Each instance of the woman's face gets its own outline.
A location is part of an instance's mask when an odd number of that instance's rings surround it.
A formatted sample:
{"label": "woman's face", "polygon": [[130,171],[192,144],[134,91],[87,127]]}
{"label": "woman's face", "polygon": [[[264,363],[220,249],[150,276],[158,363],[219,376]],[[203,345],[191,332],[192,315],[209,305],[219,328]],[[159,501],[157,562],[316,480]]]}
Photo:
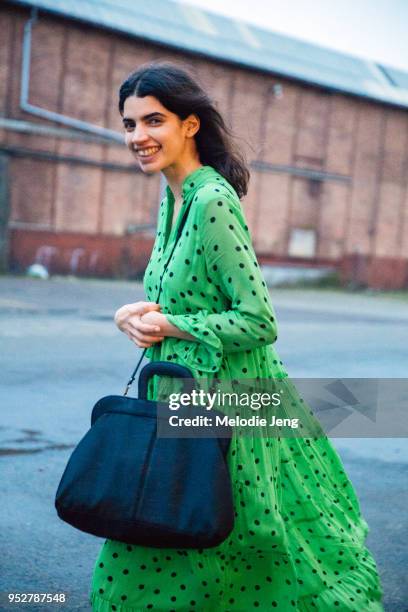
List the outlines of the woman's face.
{"label": "woman's face", "polygon": [[198,128],[194,130],[194,124],[198,122],[195,116],[191,115],[183,121],[175,114],[166,109],[154,96],[137,97],[133,95],[124,100],[123,123],[125,130],[125,142],[132,154],[136,158],[144,172],[158,172],[180,162],[185,156],[191,145],[193,135]]}

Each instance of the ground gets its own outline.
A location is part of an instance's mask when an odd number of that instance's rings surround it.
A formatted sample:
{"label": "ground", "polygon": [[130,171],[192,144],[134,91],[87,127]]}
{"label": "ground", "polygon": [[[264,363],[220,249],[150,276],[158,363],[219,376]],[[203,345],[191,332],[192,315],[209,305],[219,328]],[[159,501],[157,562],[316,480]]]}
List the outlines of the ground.
{"label": "ground", "polygon": [[[87,596],[93,564],[102,541],[76,530],[59,520],[53,506],[56,488],[72,448],[88,428],[91,408],[98,398],[108,394],[120,394],[139,356],[139,349],[117,330],[113,323],[113,312],[122,304],[145,299],[141,283],[58,278],[47,281],[2,277],[0,281],[0,334],[2,346],[1,393],[3,398],[0,437],[0,467],[3,486],[1,542],[4,562],[0,579],[1,609],[41,612],[55,608],[55,604],[8,605],[5,593],[15,592],[66,593],[69,602],[57,608],[69,612],[89,610]],[[406,374],[406,346],[408,314],[404,297],[305,289],[270,289],[278,320],[279,337],[276,347],[291,377],[405,378]],[[371,529],[367,543],[377,562],[385,590],[385,608],[387,612],[407,610],[408,592],[405,578],[407,525],[405,519],[408,496],[403,484],[408,460],[407,438],[333,438],[359,496],[363,513]]]}

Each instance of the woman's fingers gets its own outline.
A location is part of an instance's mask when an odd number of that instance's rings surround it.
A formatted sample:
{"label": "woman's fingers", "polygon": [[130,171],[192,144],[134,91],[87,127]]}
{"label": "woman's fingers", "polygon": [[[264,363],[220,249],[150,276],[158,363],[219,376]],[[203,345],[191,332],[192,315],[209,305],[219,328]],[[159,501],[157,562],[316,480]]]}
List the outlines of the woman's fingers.
{"label": "woman's fingers", "polygon": [[149,348],[153,345],[149,343],[143,343],[139,341],[133,341],[141,348]]}
{"label": "woman's fingers", "polygon": [[156,335],[155,336],[143,334],[136,328],[128,326],[125,332],[131,340],[137,342],[146,343],[150,343],[160,342],[164,340],[164,336],[160,336]]}
{"label": "woman's fingers", "polygon": [[161,308],[159,304],[152,302],[139,301],[139,302],[124,305],[122,308],[129,314],[133,315],[134,314],[141,315],[151,310],[158,310]]}
{"label": "woman's fingers", "polygon": [[[115,323],[122,332],[124,327],[130,319],[135,318],[140,319],[142,315],[150,311],[160,311],[161,307],[160,305],[152,302],[138,302],[131,304],[127,304],[118,309],[115,313],[114,318]],[[150,323],[143,323],[143,325],[150,326],[145,328],[144,331],[148,333],[156,331],[157,326]]]}
{"label": "woman's fingers", "polygon": [[130,341],[134,343],[143,348],[147,348],[151,346],[153,344],[150,342],[143,342],[143,341],[138,339],[131,334],[127,334],[129,333],[126,334]]}
{"label": "woman's fingers", "polygon": [[131,326],[129,326],[129,333],[134,337],[139,340],[143,342],[152,342],[160,340],[164,337],[163,336],[156,333],[155,335],[151,334],[147,334],[141,331],[137,327]]}
{"label": "woman's fingers", "polygon": [[152,310],[159,310],[161,309],[161,305],[157,303],[153,302],[145,302],[147,311]]}
{"label": "woman's fingers", "polygon": [[153,344],[158,342],[162,342],[164,339],[164,337],[157,337],[153,338],[139,337],[133,336],[132,338],[135,342],[139,343],[140,342]]}
{"label": "woman's fingers", "polygon": [[[141,321],[141,315],[134,313],[124,321],[121,327],[122,331],[128,336],[128,338],[142,348],[150,348],[155,343],[164,341],[164,336],[160,334],[160,326],[149,323],[145,323]],[[154,308],[159,306],[158,304],[150,303],[144,303],[148,304]]]}
{"label": "woman's fingers", "polygon": [[152,324],[144,323],[140,320],[135,324],[132,322],[129,323],[136,329],[145,334],[154,334],[158,332],[160,332],[160,326],[159,326]]}
{"label": "woman's fingers", "polygon": [[142,320],[138,317],[128,321],[128,325],[133,329],[140,333],[144,334],[153,335],[158,332],[160,332],[160,328],[158,325],[145,323],[141,321]]}

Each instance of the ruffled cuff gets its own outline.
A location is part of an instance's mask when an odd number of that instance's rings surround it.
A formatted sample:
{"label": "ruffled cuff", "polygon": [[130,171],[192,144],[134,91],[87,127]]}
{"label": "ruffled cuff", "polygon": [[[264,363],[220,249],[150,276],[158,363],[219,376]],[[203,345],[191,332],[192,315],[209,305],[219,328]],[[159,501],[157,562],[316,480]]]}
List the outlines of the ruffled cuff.
{"label": "ruffled cuff", "polygon": [[194,314],[188,315],[176,315],[166,314],[167,320],[173,325],[197,338],[197,341],[179,339],[177,343],[178,357],[188,367],[197,371],[216,373],[220,368],[222,363],[223,353],[223,346],[221,341],[217,335],[206,325],[206,320],[208,313],[205,309]]}

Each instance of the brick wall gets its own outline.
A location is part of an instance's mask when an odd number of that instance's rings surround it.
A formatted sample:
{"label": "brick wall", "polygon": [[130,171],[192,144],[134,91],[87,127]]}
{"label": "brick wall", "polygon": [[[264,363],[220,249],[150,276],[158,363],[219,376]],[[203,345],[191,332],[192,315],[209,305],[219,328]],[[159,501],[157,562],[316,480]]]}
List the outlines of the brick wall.
{"label": "brick wall", "polygon": [[[117,90],[124,77],[142,63],[154,59],[168,59],[187,64],[215,99],[228,124],[234,131],[251,167],[250,189],[243,203],[255,247],[259,253],[291,263],[288,249],[293,228],[301,228],[316,232],[316,255],[304,261],[331,262],[339,266],[345,281],[360,274],[359,282],[386,287],[407,286],[406,264],[408,260],[408,206],[407,183],[408,144],[408,113],[404,110],[337,93],[329,92],[282,78],[182,54],[152,44],[41,13],[33,31],[30,103],[120,132],[121,122],[117,109]],[[90,245],[112,245],[110,257],[118,257],[117,240],[134,241],[132,261],[136,268],[138,235],[127,236],[127,226],[154,222],[160,195],[159,176],[145,176],[134,167],[125,148],[57,138],[35,136],[0,130],[1,145],[10,155],[10,182],[12,247],[10,264],[17,269],[35,259],[46,238],[56,253],[54,267],[63,272],[68,250],[82,248],[89,254],[82,261],[91,261]],[[0,27],[5,34],[0,41],[0,111],[3,116],[50,125],[46,122],[19,110],[21,49],[24,24],[29,16],[28,11],[4,4],[0,9]],[[110,274],[109,270],[123,270],[123,265],[113,263],[99,268],[96,274]],[[272,85],[277,82],[283,86],[283,97],[275,98]],[[322,173],[317,180],[302,176],[302,171]],[[142,235],[144,244],[152,245],[153,233]],[[95,273],[95,269],[84,267],[82,273]],[[145,260],[145,249],[140,251],[140,263]],[[353,265],[364,258],[366,265]],[[22,246],[25,240],[31,251]]]}

